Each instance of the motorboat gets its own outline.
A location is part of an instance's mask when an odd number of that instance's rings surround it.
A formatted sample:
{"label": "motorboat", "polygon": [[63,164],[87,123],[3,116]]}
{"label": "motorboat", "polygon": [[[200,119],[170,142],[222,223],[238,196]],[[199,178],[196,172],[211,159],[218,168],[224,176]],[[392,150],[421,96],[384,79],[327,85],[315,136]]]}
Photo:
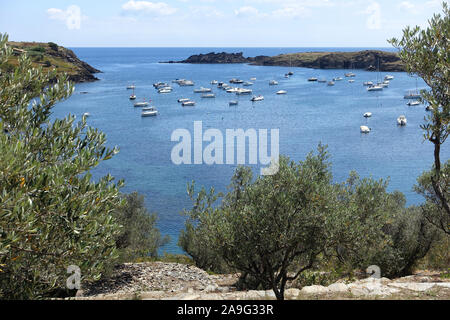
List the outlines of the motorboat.
{"label": "motorboat", "polygon": [[404,99],[412,99],[417,100],[415,99],[420,99],[421,97],[420,93],[416,92],[410,92],[404,96]]}
{"label": "motorboat", "polygon": [[258,79],[254,77],[253,77],[249,79],[251,80],[249,81],[256,81]]}
{"label": "motorboat", "polygon": [[244,81],[240,79],[232,78],[234,79],[232,79],[228,82],[235,84],[240,84],[244,83]]}
{"label": "motorboat", "polygon": [[366,118],[368,118],[372,117],[372,113],[370,112],[368,112],[364,114],[365,119]]}
{"label": "motorboat", "polygon": [[251,100],[252,102],[263,101],[264,99],[264,97],[260,95],[258,96],[253,96]]}
{"label": "motorboat", "polygon": [[156,82],[158,83],[154,83],[153,85],[155,89],[160,89],[164,87],[170,87],[169,84],[168,84],[164,82]]}
{"label": "motorboat", "polygon": [[328,81],[325,79],[319,79],[318,82],[321,83],[325,83]]}
{"label": "motorboat", "polygon": [[278,82],[275,80],[271,80],[269,83],[269,85],[278,85]]}
{"label": "motorboat", "polygon": [[366,86],[373,86],[374,85],[372,81],[366,81],[368,82],[364,82],[363,85]]}
{"label": "motorboat", "polygon": [[196,84],[192,81],[190,80],[180,79],[182,80],[177,80],[176,84],[177,83],[180,86],[193,86]]}
{"label": "motorboat", "polygon": [[142,117],[153,117],[158,115],[158,111],[153,107],[148,107],[150,108],[144,108],[146,109],[142,111],[141,116]]}
{"label": "motorboat", "polygon": [[159,89],[158,92],[158,93],[163,94],[168,94],[172,92],[172,89],[166,88],[161,88],[163,89]]}
{"label": "motorboat", "polygon": [[230,87],[229,89],[226,89],[226,92],[229,93],[236,93],[241,89],[239,88],[234,88]]}
{"label": "motorboat", "polygon": [[197,104],[193,101],[189,100],[182,103],[183,108],[184,107],[194,106]]}
{"label": "motorboat", "polygon": [[255,83],[251,82],[244,82],[243,85],[246,86],[251,86]]}
{"label": "motorboat", "polygon": [[364,134],[367,134],[371,132],[371,129],[369,127],[365,126],[361,126],[360,128],[360,132]]}
{"label": "motorboat", "polygon": [[333,81],[329,81],[327,85],[330,86],[334,86],[335,84],[335,82]]}
{"label": "motorboat", "polygon": [[212,92],[212,89],[211,88],[207,88],[201,87],[200,89],[196,89],[195,88],[194,93],[207,93]]}
{"label": "motorboat", "polygon": [[378,86],[385,88],[388,88],[389,86],[389,82],[381,82],[377,83],[377,87]]}
{"label": "motorboat", "polygon": [[212,94],[204,94],[200,97],[203,98],[215,98],[216,97],[215,94],[211,93]]}
{"label": "motorboat", "polygon": [[217,80],[213,80],[212,82],[211,80],[211,85],[217,85],[218,83],[218,81]]}
{"label": "motorboat", "polygon": [[337,77],[332,80],[334,81],[341,81],[344,79],[341,77]]}
{"label": "motorboat", "polygon": [[421,102],[417,100],[413,100],[415,101],[411,101],[406,104],[409,106],[417,106],[421,104]]}
{"label": "motorboat", "polygon": [[383,87],[378,85],[371,85],[373,86],[369,86],[367,89],[367,91],[382,91],[383,89]]}
{"label": "motorboat", "polygon": [[405,116],[403,115],[401,115],[397,120],[397,124],[401,126],[405,126],[407,124],[407,120]]}
{"label": "motorboat", "polygon": [[290,76],[294,75],[294,74],[291,70],[290,72],[286,73]]}
{"label": "motorboat", "polygon": [[252,94],[253,91],[250,89],[246,89],[238,88],[237,92],[236,90],[236,95],[245,95]]}
{"label": "motorboat", "polygon": [[142,102],[138,102],[134,104],[134,107],[145,107],[149,105],[149,102],[143,101]]}
{"label": "motorboat", "polygon": [[179,101],[177,102],[181,103],[186,102],[191,100],[187,98],[181,98],[177,100]]}
{"label": "motorboat", "polygon": [[276,93],[278,95],[282,95],[287,94],[287,91],[285,90],[281,90]]}
{"label": "motorboat", "polygon": [[355,74],[351,72],[350,73],[346,73],[345,76],[346,77],[356,77],[356,74]]}
{"label": "motorboat", "polygon": [[229,104],[229,106],[234,106],[238,105],[238,101],[230,101]]}
{"label": "motorboat", "polygon": [[308,81],[311,82],[317,82],[318,80],[318,78],[317,78],[311,77],[313,78],[309,78]]}
{"label": "motorboat", "polygon": [[129,85],[128,87],[127,85],[127,90],[131,90],[136,88],[135,85]]}
{"label": "motorboat", "polygon": [[384,79],[389,81],[394,79],[394,76],[390,75],[386,75],[384,78]]}

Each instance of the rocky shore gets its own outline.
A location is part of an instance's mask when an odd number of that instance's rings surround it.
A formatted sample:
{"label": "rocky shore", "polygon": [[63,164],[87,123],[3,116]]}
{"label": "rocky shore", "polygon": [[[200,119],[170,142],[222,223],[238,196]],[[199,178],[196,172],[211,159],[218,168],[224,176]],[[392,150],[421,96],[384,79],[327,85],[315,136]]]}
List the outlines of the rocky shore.
{"label": "rocky shore", "polygon": [[272,57],[266,56],[248,57],[244,57],[242,52],[238,53],[225,53],[227,52],[217,53],[213,52],[206,54],[193,55],[185,60],[179,61],[169,61],[163,63],[179,63],[202,64],[216,64],[247,63],[252,65],[267,66],[276,66],[299,67],[319,69],[361,69],[371,71],[376,71],[379,66],[380,71],[399,72],[406,70],[397,53],[374,50],[365,50],[356,52],[311,52],[288,54],[284,54]]}
{"label": "rocky shore", "polygon": [[84,82],[91,82],[99,80],[94,74],[102,72],[87,63],[80,60],[72,50],[50,43],[26,42],[9,42],[8,44],[13,50],[13,60],[9,61],[10,65],[16,65],[19,56],[26,53],[30,56],[35,66],[43,66],[44,71],[56,69],[57,73],[67,73],[70,81],[77,83]]}
{"label": "rocky shore", "polygon": [[[238,291],[234,287],[239,275],[210,275],[204,271],[193,266],[180,264],[155,262],[156,263],[124,264],[116,269],[112,278],[84,288],[78,292],[76,299],[81,300],[189,300],[274,300],[276,295],[271,291]],[[382,278],[378,279],[368,278],[351,282],[342,280],[328,286],[320,286],[316,285],[299,288],[292,287],[286,290],[286,299],[290,300],[317,299],[327,300],[334,299],[397,299],[402,300],[421,299],[450,299],[450,279],[441,278],[438,272],[423,271],[411,276],[397,279]]]}

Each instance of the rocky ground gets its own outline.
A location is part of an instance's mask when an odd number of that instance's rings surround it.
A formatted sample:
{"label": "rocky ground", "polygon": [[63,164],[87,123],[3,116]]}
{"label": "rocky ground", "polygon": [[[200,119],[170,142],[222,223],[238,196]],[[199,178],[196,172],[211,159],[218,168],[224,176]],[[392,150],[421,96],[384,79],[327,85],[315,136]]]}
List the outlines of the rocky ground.
{"label": "rocky ground", "polygon": [[[116,268],[115,274],[110,280],[99,282],[94,286],[86,287],[79,291],[76,299],[83,300],[128,300],[132,299],[147,300],[275,300],[273,291],[236,291],[234,285],[239,275],[210,275],[204,271],[193,266],[180,264],[155,262],[156,263],[126,264]],[[378,279],[368,278],[349,283],[344,281],[335,283],[329,286],[308,286],[301,289],[291,288],[286,291],[286,299],[293,300],[318,299],[322,300],[339,299],[439,299],[450,300],[450,279],[441,278],[437,272],[420,272],[412,276],[392,280],[385,278]]]}

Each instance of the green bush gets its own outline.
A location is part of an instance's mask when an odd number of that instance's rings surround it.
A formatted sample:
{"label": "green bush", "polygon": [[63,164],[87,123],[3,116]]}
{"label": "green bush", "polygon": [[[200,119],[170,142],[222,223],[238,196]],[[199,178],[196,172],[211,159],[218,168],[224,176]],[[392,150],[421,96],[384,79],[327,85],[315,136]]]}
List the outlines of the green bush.
{"label": "green bush", "polygon": [[35,47],[31,47],[28,51],[36,52],[45,53],[45,48],[41,46],[33,46]]}
{"label": "green bush", "polygon": [[[89,172],[103,161],[108,160],[117,153],[117,149],[106,149],[106,136],[96,129],[87,127],[86,121],[75,123],[75,116],[49,121],[54,104],[69,97],[73,91],[73,86],[68,83],[67,76],[58,76],[54,73],[43,73],[41,69],[33,68],[30,59],[25,56],[19,60],[19,66],[12,73],[2,73],[0,81],[0,277],[1,299],[34,299],[52,295],[57,290],[66,288],[67,268],[73,264],[81,269],[81,281],[99,279],[110,264],[114,263],[117,257],[115,239],[121,228],[111,214],[121,203],[119,192],[122,182],[114,183],[114,179],[108,175],[94,182]],[[0,68],[4,65],[13,52],[7,45],[7,36],[0,35]],[[48,86],[50,79],[58,79],[54,85]],[[29,103],[34,96],[39,98],[34,100],[29,108]]]}
{"label": "green bush", "polygon": [[141,258],[149,257],[154,258],[158,257],[158,249],[169,242],[169,237],[162,237],[156,226],[157,218],[156,214],[150,214],[145,207],[144,201],[144,197],[135,192],[131,194],[123,196],[125,202],[124,206],[114,212],[116,219],[123,227],[120,233],[116,238],[116,246],[120,254],[120,260],[123,262],[131,262]]}
{"label": "green bush", "polygon": [[54,51],[58,51],[58,46],[57,44],[52,42],[48,42],[49,47]]}

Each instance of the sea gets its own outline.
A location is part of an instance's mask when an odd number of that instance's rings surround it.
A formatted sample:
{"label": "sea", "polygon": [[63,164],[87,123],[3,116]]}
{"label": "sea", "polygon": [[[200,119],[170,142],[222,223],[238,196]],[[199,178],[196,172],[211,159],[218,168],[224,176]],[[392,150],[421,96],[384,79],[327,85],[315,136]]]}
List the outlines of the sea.
{"label": "sea", "polygon": [[[122,191],[127,193],[136,191],[144,195],[148,210],[158,214],[158,228],[163,235],[169,235],[172,241],[160,251],[175,254],[183,253],[177,244],[179,234],[184,226],[185,217],[182,212],[193,207],[187,193],[187,184],[195,181],[196,189],[213,187],[218,191],[226,191],[237,165],[173,164],[171,153],[177,143],[170,140],[176,129],[186,129],[193,134],[195,121],[202,121],[203,130],[217,129],[225,135],[227,129],[256,129],[279,130],[279,153],[297,161],[302,160],[321,143],[328,145],[334,182],[344,182],[352,170],[357,171],[360,176],[389,179],[389,191],[398,190],[405,194],[408,205],[419,205],[424,199],[412,191],[417,178],[433,164],[433,146],[425,140],[420,126],[426,117],[425,105],[409,107],[403,96],[409,91],[427,87],[422,80],[402,72],[389,72],[394,77],[389,87],[379,92],[368,92],[362,82],[382,80],[387,73],[358,70],[320,70],[291,67],[253,66],[245,64],[218,64],[202,65],[180,64],[161,64],[162,61],[183,60],[194,54],[214,52],[243,52],[244,56],[273,55],[285,53],[320,51],[356,51],[368,49],[394,50],[390,48],[71,48],[79,58],[103,72],[96,75],[101,81],[77,84],[75,92],[68,100],[58,103],[54,108],[52,117],[59,118],[72,114],[80,120],[84,113],[90,113],[88,124],[106,133],[108,147],[118,146],[121,152],[112,159],[104,162],[92,171],[95,180],[108,174],[126,181]],[[251,96],[240,96],[220,90],[209,83],[213,80],[228,82],[232,77],[248,81],[255,77],[254,85],[250,87],[255,95],[263,95],[265,100],[255,103],[250,101]],[[137,101],[150,100],[160,113],[157,117],[142,118],[140,108],[136,108],[129,99],[131,92],[127,87],[132,84],[136,86]],[[158,94],[152,85],[157,82],[167,82],[174,88],[171,94]],[[201,87],[212,88],[216,99],[203,99],[192,91]],[[322,83],[306,81],[311,77],[330,79],[338,77],[344,78],[333,86]],[[195,82],[195,87],[181,87],[170,82],[175,79],[187,79]],[[177,101],[180,97],[196,100],[196,107],[182,107]],[[408,123],[403,127],[396,126],[399,115],[406,115]],[[447,143],[442,150],[442,160],[449,160],[450,150]],[[373,130],[368,134],[360,134],[362,124]],[[343,77],[346,72],[355,72],[356,78]],[[278,86],[269,86],[269,80],[278,80]],[[287,95],[276,95],[277,90],[287,90]],[[229,106],[230,100],[238,100],[238,106]],[[367,111],[374,115],[368,119],[362,117]],[[252,167],[258,177],[260,164]],[[283,76],[290,71],[294,73],[289,79]]]}

